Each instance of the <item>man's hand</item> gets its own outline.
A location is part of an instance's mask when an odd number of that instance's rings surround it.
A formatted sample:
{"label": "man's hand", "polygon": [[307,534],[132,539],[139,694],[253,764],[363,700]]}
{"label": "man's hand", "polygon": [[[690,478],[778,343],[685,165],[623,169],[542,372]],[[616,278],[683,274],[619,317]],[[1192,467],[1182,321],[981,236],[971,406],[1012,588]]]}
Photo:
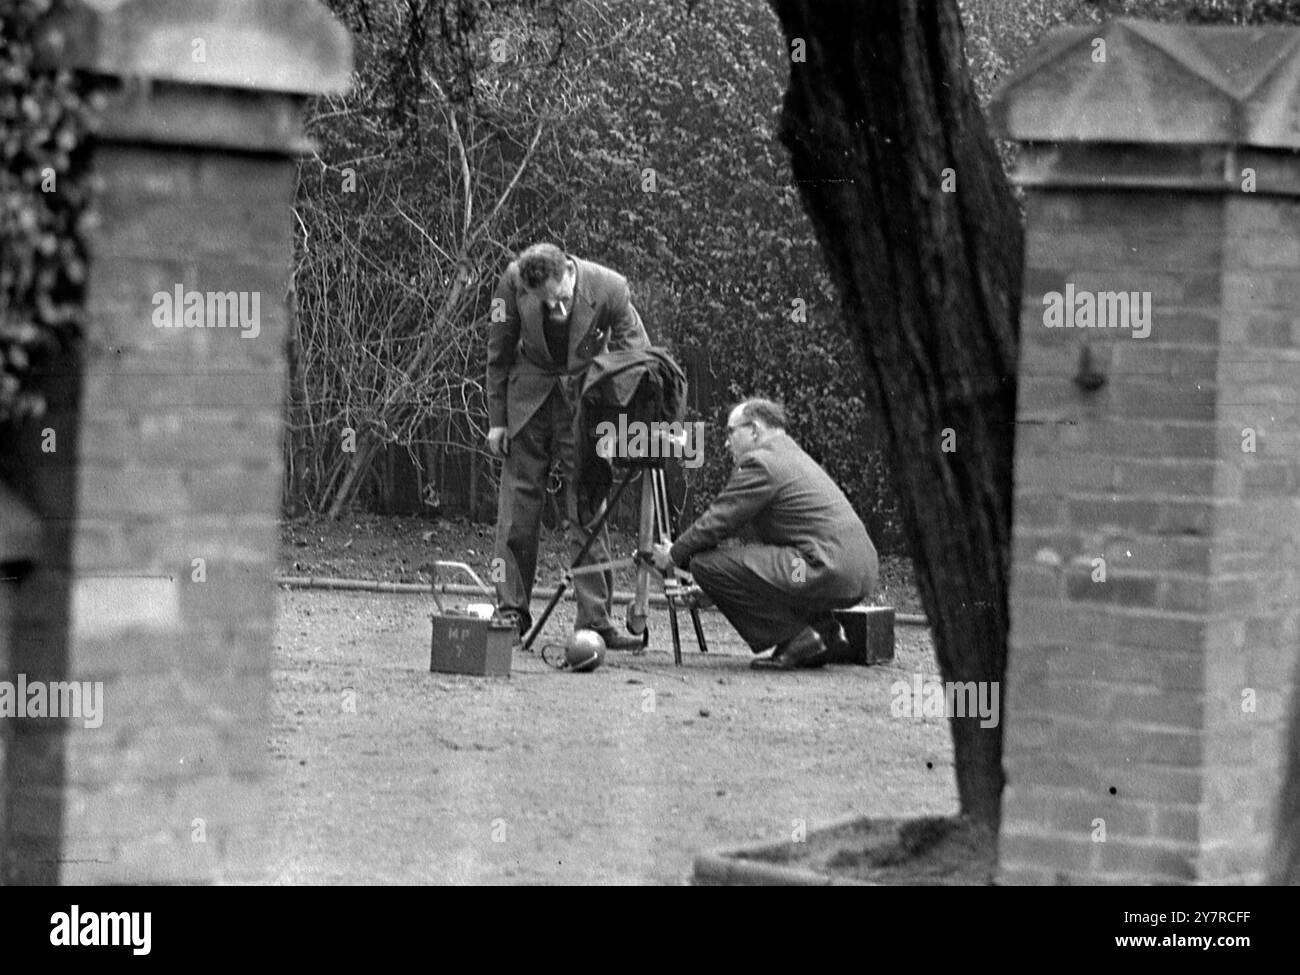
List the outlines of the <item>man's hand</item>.
{"label": "man's hand", "polygon": [[491,427],[487,435],[487,443],[490,451],[494,456],[503,457],[507,455],[509,447],[509,440],[506,426]]}
{"label": "man's hand", "polygon": [[676,567],[670,555],[671,546],[666,543],[655,543],[652,549],[651,560],[656,569],[662,573],[666,573]]}

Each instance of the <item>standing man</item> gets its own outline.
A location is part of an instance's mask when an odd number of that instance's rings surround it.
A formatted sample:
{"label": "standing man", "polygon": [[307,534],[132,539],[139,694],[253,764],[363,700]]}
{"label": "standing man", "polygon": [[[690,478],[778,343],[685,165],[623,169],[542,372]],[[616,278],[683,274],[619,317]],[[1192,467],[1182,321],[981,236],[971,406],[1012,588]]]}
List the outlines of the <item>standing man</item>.
{"label": "standing man", "polygon": [[[562,464],[571,559],[577,556],[585,538],[583,529],[599,512],[578,512],[576,483],[574,413],[580,379],[593,357],[607,351],[648,348],[648,338],[624,277],[603,266],[568,255],[554,244],[528,246],[505,270],[494,294],[487,363],[488,445],[493,455],[504,458],[494,552],[505,572],[495,572],[499,615],[514,618],[521,635],[531,627],[530,601],[535,577],[541,515],[549,472],[556,459]],[[640,649],[642,639],[619,632],[611,622],[613,580],[611,571],[576,576],[577,627],[596,630],[610,649]],[[588,553],[593,562],[609,561],[608,534],[604,529]]]}
{"label": "standing man", "polygon": [[[656,544],[652,558],[662,572],[673,565],[688,569],[696,582],[757,654],[775,645],[774,655],[752,661],[754,669],[787,670],[825,665],[833,650],[843,649],[846,636],[831,611],[860,603],[874,591],[878,570],[877,554],[865,528],[837,484],[787,435],[784,409],[768,400],[751,399],[735,407],[728,418],[727,443],[735,465],[728,483],[706,511],[673,545]],[[719,549],[718,543],[749,526],[757,533],[758,543]]]}

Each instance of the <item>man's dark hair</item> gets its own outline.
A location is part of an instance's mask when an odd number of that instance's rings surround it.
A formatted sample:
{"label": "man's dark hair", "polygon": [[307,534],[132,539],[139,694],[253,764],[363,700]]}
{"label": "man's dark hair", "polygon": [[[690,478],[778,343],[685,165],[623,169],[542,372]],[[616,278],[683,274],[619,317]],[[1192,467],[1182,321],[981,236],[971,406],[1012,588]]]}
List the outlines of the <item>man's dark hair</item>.
{"label": "man's dark hair", "polygon": [[746,421],[760,420],[767,428],[785,431],[786,427],[786,414],[783,406],[770,400],[759,398],[755,398],[742,402],[741,407],[741,414]]}
{"label": "man's dark hair", "polygon": [[548,280],[558,280],[563,278],[567,267],[567,260],[564,251],[553,244],[539,243],[530,246],[520,253],[518,260],[520,277],[524,285],[530,290],[538,287]]}

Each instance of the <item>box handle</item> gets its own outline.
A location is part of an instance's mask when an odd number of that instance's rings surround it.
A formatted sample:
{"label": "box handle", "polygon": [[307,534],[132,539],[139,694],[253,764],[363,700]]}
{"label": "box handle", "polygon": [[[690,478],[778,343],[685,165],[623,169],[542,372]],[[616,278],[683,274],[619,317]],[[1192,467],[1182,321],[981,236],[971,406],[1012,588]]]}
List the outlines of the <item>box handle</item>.
{"label": "box handle", "polygon": [[476,587],[489,597],[495,597],[493,590],[487,586],[467,563],[455,561],[437,560],[427,565],[431,578],[431,590],[440,615],[446,615],[445,608],[439,593],[438,569],[454,569],[461,570],[472,579]]}

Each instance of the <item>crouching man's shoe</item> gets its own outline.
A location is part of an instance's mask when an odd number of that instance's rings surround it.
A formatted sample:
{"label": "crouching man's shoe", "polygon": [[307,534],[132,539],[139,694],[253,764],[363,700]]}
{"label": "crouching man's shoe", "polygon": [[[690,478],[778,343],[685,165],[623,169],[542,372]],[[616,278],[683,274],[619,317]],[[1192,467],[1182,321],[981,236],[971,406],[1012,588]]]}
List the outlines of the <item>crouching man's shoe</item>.
{"label": "crouching man's shoe", "polygon": [[644,635],[640,636],[621,632],[613,626],[595,629],[603,641],[607,649],[613,651],[641,650],[645,644]]}
{"label": "crouching man's shoe", "polygon": [[770,658],[759,658],[752,661],[751,668],[758,670],[789,670],[821,667],[827,663],[830,654],[823,639],[813,627],[808,627],[778,646]]}
{"label": "crouching man's shoe", "polygon": [[813,621],[811,625],[823,639],[828,651],[828,660],[846,661],[852,652],[843,627],[832,614]]}

